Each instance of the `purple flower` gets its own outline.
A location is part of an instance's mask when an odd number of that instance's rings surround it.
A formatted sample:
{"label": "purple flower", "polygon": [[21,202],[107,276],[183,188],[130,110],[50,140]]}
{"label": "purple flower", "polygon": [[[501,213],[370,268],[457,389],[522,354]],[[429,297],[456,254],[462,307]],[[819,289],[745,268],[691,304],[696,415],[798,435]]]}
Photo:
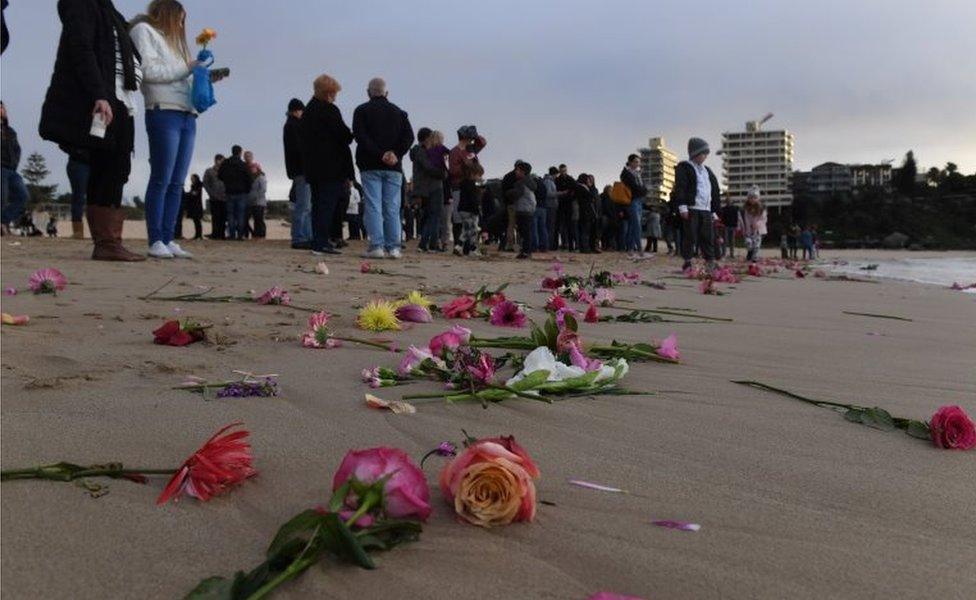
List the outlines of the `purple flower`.
{"label": "purple flower", "polygon": [[433,319],[431,313],[427,308],[418,304],[406,304],[396,309],[395,314],[398,319],[405,322],[424,323],[430,323]]}
{"label": "purple flower", "polygon": [[268,397],[277,396],[279,392],[277,379],[273,377],[268,377],[257,380],[234,382],[217,391],[217,398],[236,397]]}
{"label": "purple flower", "polygon": [[18,291],[15,287],[7,287],[4,291],[4,295],[11,296],[17,295]]}
{"label": "purple flower", "polygon": [[439,456],[445,457],[450,456],[456,456],[457,452],[457,445],[449,441],[445,441],[440,443],[435,452]]}

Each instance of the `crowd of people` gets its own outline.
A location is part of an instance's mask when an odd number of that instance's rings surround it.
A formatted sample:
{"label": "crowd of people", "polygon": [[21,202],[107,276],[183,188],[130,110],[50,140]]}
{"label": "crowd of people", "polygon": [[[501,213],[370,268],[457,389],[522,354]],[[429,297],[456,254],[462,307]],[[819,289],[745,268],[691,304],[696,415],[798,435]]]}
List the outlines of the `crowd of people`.
{"label": "crowd of people", "polygon": [[[635,260],[653,255],[663,239],[668,253],[682,256],[686,265],[697,255],[711,265],[725,254],[734,258],[735,238],[741,234],[748,260],[756,260],[766,231],[766,212],[759,189],[753,189],[742,208],[721,200],[718,179],[705,163],[711,151],[707,142],[699,137],[688,141],[688,158],[677,165],[675,187],[668,202],[650,198],[637,155],[628,155],[617,182],[599,189],[593,174],[570,175],[566,164],[537,173],[526,160],[517,160],[503,178],[486,180],[480,157],[488,142],[473,124],[456,129],[457,142],[448,149],[443,132],[426,126],[415,132],[406,112],[389,100],[384,79],[374,77],[366,87],[367,100],[355,109],[350,127],[335,102],[343,86],[325,73],[314,80],[310,100],[290,99],[283,131],[284,162],[291,185],[291,246],[319,255],[340,254],[348,239],[366,239],[365,257],[398,259],[413,239],[419,252],[452,252],[458,255],[480,255],[489,243],[524,260],[539,252],[560,251],[586,253],[623,252]],[[235,145],[228,156],[218,155],[201,177],[193,173],[185,190],[195,143],[198,112],[190,96],[193,70],[209,58],[207,49],[191,58],[186,41],[186,10],[177,0],[151,0],[145,13],[128,22],[108,0],[61,0],[57,5],[63,28],[51,82],[41,111],[40,134],[66,151],[72,192],[73,235],[80,238],[82,211],[86,214],[97,260],[140,261],[147,257],[122,246],[122,189],[129,177],[135,134],[136,92],[143,94],[150,172],[145,198],[148,256],[160,259],[193,257],[180,243],[184,215],[194,222],[194,240],[203,237],[204,191],[211,222],[210,238],[223,241],[266,237],[267,178],[252,154]],[[17,170],[19,148],[3,107],[3,156],[4,224],[22,212],[27,194]],[[788,243],[814,256],[814,232],[791,230]],[[403,158],[410,158],[411,170],[404,172]],[[211,70],[213,82],[224,75]]]}

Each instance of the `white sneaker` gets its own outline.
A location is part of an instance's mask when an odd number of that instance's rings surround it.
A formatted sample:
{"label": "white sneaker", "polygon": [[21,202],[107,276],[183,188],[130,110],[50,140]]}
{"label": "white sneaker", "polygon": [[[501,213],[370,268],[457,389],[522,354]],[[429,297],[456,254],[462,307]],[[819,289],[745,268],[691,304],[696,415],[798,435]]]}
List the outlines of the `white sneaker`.
{"label": "white sneaker", "polygon": [[169,259],[174,258],[174,254],[170,250],[167,245],[160,241],[156,241],[149,247],[148,255],[151,257],[163,259]]}
{"label": "white sneaker", "polygon": [[382,259],[386,257],[385,251],[381,248],[376,248],[366,252],[362,256],[363,258],[378,259]]}
{"label": "white sneaker", "polygon": [[179,258],[191,259],[194,255],[188,251],[182,249],[175,241],[172,241],[166,245],[167,248],[174,257]]}
{"label": "white sneaker", "polygon": [[402,255],[400,250],[399,248],[395,248],[389,252],[387,256],[390,259],[400,259]]}

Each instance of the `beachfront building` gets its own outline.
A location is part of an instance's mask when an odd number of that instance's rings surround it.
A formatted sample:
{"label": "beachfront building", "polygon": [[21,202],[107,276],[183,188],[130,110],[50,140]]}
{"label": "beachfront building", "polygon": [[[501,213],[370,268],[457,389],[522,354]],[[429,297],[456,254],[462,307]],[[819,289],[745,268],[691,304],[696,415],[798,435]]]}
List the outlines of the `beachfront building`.
{"label": "beachfront building", "polygon": [[648,199],[654,203],[667,203],[675,181],[675,168],[677,164],[677,157],[675,153],[668,149],[663,137],[650,138],[648,147],[639,149],[642,179],[648,190]]}
{"label": "beachfront building", "polygon": [[723,179],[724,187],[733,201],[740,204],[745,201],[748,189],[758,185],[767,206],[780,209],[791,205],[793,198],[791,187],[794,155],[794,135],[787,130],[764,130],[762,126],[771,118],[771,113],[760,120],[747,122],[745,132],[725,132],[722,136]]}
{"label": "beachfront building", "polygon": [[891,187],[893,170],[890,162],[878,164],[856,164],[848,165],[851,176],[851,183],[853,188],[859,188],[878,187],[887,189]]}

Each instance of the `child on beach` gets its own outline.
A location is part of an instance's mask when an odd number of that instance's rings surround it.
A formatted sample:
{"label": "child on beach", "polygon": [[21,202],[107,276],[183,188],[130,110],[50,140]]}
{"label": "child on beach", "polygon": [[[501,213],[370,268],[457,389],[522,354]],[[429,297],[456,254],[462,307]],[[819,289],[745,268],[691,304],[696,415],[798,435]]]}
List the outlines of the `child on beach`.
{"label": "child on beach", "polygon": [[785,260],[789,258],[789,253],[788,236],[785,232],[781,235],[780,246],[781,254],[781,258]]}
{"label": "child on beach", "polygon": [[739,227],[742,232],[747,250],[747,261],[755,263],[759,254],[763,237],[767,231],[766,223],[767,219],[766,210],[761,200],[759,188],[754,186],[749,191],[742,210],[739,214]]}
{"label": "child on beach", "polygon": [[804,260],[815,258],[815,251],[813,245],[813,234],[809,227],[805,226],[803,228],[799,238],[800,244],[802,248],[802,256]]}
{"label": "child on beach", "polygon": [[461,222],[461,230],[460,241],[462,248],[462,253],[466,256],[470,254],[480,256],[478,245],[479,234],[478,225],[478,217],[482,191],[478,184],[483,177],[484,169],[476,159],[465,164],[463,170],[464,174],[460,186],[460,193],[458,211]]}
{"label": "child on beach", "polygon": [[46,230],[48,237],[58,237],[57,219],[55,215],[51,214],[49,218],[46,228]]}

